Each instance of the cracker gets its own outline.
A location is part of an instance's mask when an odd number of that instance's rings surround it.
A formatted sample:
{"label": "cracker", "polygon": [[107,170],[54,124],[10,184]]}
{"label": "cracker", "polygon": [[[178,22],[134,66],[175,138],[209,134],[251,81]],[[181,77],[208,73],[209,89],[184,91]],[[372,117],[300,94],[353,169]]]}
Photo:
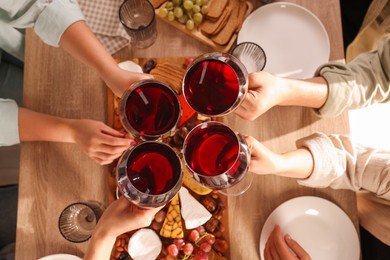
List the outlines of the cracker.
{"label": "cracker", "polygon": [[185,70],[180,66],[175,64],[169,63],[160,63],[162,64],[157,64],[155,68],[151,70],[150,74],[153,75],[156,80],[159,80],[166,83],[167,84],[179,94],[182,92],[182,80],[184,76],[185,72]]}
{"label": "cracker", "polygon": [[226,25],[227,26],[224,26],[220,32],[212,37],[211,38],[214,43],[221,45],[225,45],[228,43],[232,36],[235,32],[238,25],[238,19],[240,3],[238,0],[234,0],[233,2],[232,0],[232,12],[230,16]]}
{"label": "cracker", "polygon": [[[217,20],[222,14],[229,1],[230,0],[210,0],[210,2],[208,4],[208,11],[206,15],[205,16],[211,20]],[[235,1],[237,0],[233,0]]]}
{"label": "cracker", "polygon": [[209,35],[216,34],[225,26],[231,13],[232,9],[229,5],[228,5],[224,12],[222,14],[217,21],[213,21],[208,19],[205,19],[202,23],[200,28],[202,32]]}
{"label": "cracker", "polygon": [[240,30],[242,26],[243,22],[245,18],[246,13],[248,9],[248,6],[245,0],[244,2],[240,2],[239,12],[238,14],[238,18],[237,27],[235,32],[238,33]]}

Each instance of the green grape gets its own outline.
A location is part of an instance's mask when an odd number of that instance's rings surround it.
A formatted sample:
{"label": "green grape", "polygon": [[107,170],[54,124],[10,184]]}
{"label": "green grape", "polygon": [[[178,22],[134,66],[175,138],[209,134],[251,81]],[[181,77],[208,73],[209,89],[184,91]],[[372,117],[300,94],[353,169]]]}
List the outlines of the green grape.
{"label": "green grape", "polygon": [[183,9],[180,7],[175,7],[174,12],[174,16],[177,18],[179,18],[183,16]]}
{"label": "green grape", "polygon": [[165,18],[168,14],[168,9],[164,7],[165,8],[161,8],[159,11],[159,16]]}
{"label": "green grape", "polygon": [[199,5],[193,5],[192,11],[195,13],[199,13],[201,9]]}
{"label": "green grape", "polygon": [[204,5],[203,4],[202,0],[196,0],[195,3],[196,5],[200,6]]}
{"label": "green grape", "polygon": [[183,7],[187,10],[191,10],[193,6],[193,2],[190,0],[185,0],[183,3]]}
{"label": "green grape", "polygon": [[209,1],[210,0],[200,0],[202,1],[202,5],[207,5]]}
{"label": "green grape", "polygon": [[178,19],[179,22],[183,24],[186,24],[187,20],[189,19],[187,15],[185,14],[183,14],[183,16],[179,18]]}
{"label": "green grape", "polygon": [[208,11],[208,6],[207,5],[203,5],[201,9],[201,13],[204,14],[206,14]]}
{"label": "green grape", "polygon": [[171,10],[173,7],[173,3],[169,1],[168,1],[165,6],[165,8],[168,8],[166,9]]}
{"label": "green grape", "polygon": [[182,1],[183,0],[172,0],[173,5],[177,6],[181,5]]}
{"label": "green grape", "polygon": [[195,24],[199,24],[201,23],[203,19],[203,15],[200,13],[196,13],[193,15],[193,19]]}
{"label": "green grape", "polygon": [[174,15],[173,11],[169,11],[167,17],[169,21],[173,21],[175,19],[175,15]]}
{"label": "green grape", "polygon": [[186,22],[186,28],[189,30],[193,30],[194,26],[194,22],[190,19]]}

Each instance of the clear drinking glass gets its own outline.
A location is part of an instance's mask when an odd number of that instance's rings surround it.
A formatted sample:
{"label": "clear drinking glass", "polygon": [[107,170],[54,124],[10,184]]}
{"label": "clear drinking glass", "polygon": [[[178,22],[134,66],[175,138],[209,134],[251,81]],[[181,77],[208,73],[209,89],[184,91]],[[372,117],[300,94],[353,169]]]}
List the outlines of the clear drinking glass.
{"label": "clear drinking glass", "polygon": [[193,178],[202,185],[210,189],[219,190],[228,195],[237,195],[241,194],[247,190],[251,183],[253,174],[248,172],[250,153],[247,144],[240,134],[236,134],[234,131],[224,124],[219,122],[212,121],[202,123],[193,128],[185,138],[183,146],[183,155],[186,166]]}
{"label": "clear drinking glass", "polygon": [[79,243],[87,241],[91,236],[94,229],[97,223],[103,212],[103,208],[97,203],[93,202],[77,202],[69,205],[61,212],[58,223],[59,228],[60,232],[65,239],[71,242]]}
{"label": "clear drinking glass", "polygon": [[163,82],[152,79],[137,81],[122,96],[119,106],[119,111],[120,119],[124,128],[135,137],[139,137],[145,140],[155,140],[175,129],[181,115],[181,108],[179,99],[175,91],[171,89],[168,85]]}
{"label": "clear drinking glass", "polygon": [[155,41],[157,37],[155,10],[153,6],[149,1],[145,0],[126,0],[121,4],[119,11],[119,18],[121,23],[124,27],[127,33],[131,39],[131,45],[137,48],[146,48],[152,45]]}
{"label": "clear drinking glass", "polygon": [[171,147],[164,143],[153,141],[146,141],[140,143],[126,151],[119,160],[116,171],[117,175],[117,182],[120,192],[135,205],[142,207],[158,207],[164,205],[172,199],[177,193],[181,187],[183,175],[181,161],[176,152]]}
{"label": "clear drinking glass", "polygon": [[231,54],[239,59],[245,66],[249,74],[254,72],[263,70],[266,64],[266,56],[264,51],[260,46],[255,43],[251,42],[242,42],[234,47],[231,52]]}
{"label": "clear drinking glass", "polygon": [[241,104],[248,90],[248,73],[241,61],[232,55],[225,53],[216,52],[201,55],[192,62],[187,69],[183,81],[183,94],[188,104],[197,112],[205,116],[222,116],[231,112]]}

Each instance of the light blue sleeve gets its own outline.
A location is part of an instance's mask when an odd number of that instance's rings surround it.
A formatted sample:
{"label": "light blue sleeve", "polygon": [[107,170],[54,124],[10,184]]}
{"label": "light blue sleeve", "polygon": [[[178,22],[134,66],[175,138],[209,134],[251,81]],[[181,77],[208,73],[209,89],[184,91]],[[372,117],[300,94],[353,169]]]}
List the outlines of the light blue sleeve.
{"label": "light blue sleeve", "polygon": [[18,123],[18,107],[15,101],[8,99],[0,99],[0,146],[8,146],[20,143]]}
{"label": "light blue sleeve", "polygon": [[85,20],[80,8],[76,0],[56,0],[49,4],[41,13],[38,17],[34,26],[34,30],[44,42],[50,45],[58,47],[60,39],[64,31],[72,24],[77,21]]}

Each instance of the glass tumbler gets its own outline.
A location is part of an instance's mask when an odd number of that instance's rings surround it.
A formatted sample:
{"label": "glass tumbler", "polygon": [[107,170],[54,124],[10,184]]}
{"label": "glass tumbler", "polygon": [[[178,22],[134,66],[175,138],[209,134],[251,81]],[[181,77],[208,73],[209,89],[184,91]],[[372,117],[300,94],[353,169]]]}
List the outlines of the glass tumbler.
{"label": "glass tumbler", "polygon": [[137,48],[146,48],[152,45],[155,41],[157,37],[155,10],[152,4],[147,0],[125,0],[122,4],[119,9],[119,17],[120,21],[127,33],[130,37],[131,41],[131,45]]}
{"label": "glass tumbler", "polygon": [[59,231],[65,239],[71,242],[79,243],[87,241],[91,236],[94,229],[97,223],[103,212],[103,208],[97,203],[93,202],[77,202],[69,205],[61,212],[58,222]]}
{"label": "glass tumbler", "polygon": [[254,72],[263,70],[266,64],[266,56],[264,51],[260,46],[255,43],[251,42],[242,42],[234,47],[231,51],[231,54],[239,59],[245,66],[249,74]]}
{"label": "glass tumbler", "polygon": [[230,54],[226,53],[215,52],[201,55],[192,62],[187,69],[183,81],[183,93],[186,101],[195,111],[202,115],[212,117],[225,115],[231,112],[241,104],[248,90],[248,73],[245,67],[240,60]]}

